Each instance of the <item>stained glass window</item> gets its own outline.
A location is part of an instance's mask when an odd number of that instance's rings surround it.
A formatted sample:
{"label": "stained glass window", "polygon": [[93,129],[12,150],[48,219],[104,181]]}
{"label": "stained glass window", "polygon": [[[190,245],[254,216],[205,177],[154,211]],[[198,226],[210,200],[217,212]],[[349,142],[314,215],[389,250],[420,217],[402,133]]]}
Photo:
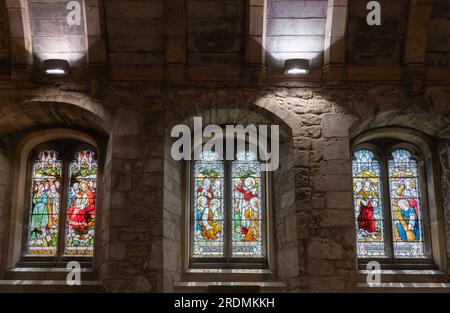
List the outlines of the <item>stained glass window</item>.
{"label": "stained glass window", "polygon": [[[375,159],[374,153],[367,149],[360,149],[355,152],[352,165],[353,171],[353,181],[354,201],[356,217],[357,239],[357,252],[359,257],[389,256],[393,258],[422,257],[426,255],[423,226],[419,172],[419,165],[411,150],[401,148],[383,156],[385,161],[381,164],[385,168],[383,171],[379,161]],[[387,205],[389,214],[384,213],[383,203]],[[383,216],[390,216],[386,222]],[[383,181],[387,186],[383,190]],[[386,239],[385,236],[386,232],[390,236]],[[387,201],[383,202],[384,197]]]}
{"label": "stained glass window", "polygon": [[[75,153],[72,147],[80,144],[72,141],[48,142],[43,150],[36,149],[32,160],[29,220],[27,226],[27,239],[24,251],[25,256],[49,256],[58,258],[65,255],[80,256],[93,256],[96,208],[95,201],[98,165],[95,151],[89,148],[85,148]],[[49,150],[48,146],[54,147]]]}
{"label": "stained glass window", "polygon": [[30,218],[28,228],[28,249],[27,251],[29,255],[45,255],[52,256],[56,254],[58,242],[60,203],[61,178],[62,172],[62,162],[57,151],[53,150],[47,150],[39,153],[38,158],[33,162],[32,175]]}
{"label": "stained glass window", "polygon": [[232,257],[262,257],[262,233],[263,201],[261,197],[262,193],[261,164],[257,159],[256,154],[249,152],[242,152],[237,155],[237,160],[233,161],[231,170],[232,178]]}
{"label": "stained glass window", "polygon": [[382,183],[380,169],[380,163],[376,160],[373,152],[366,149],[355,151],[352,167],[353,173],[353,182],[354,202],[356,217],[357,239],[357,253],[359,257],[385,256],[384,222],[383,214]]}
{"label": "stained glass window", "polygon": [[422,219],[418,166],[417,161],[412,158],[412,153],[408,150],[402,148],[392,152],[392,158],[388,161],[390,196],[391,206],[394,248],[394,255],[402,257],[424,256],[424,248],[422,226]]}
{"label": "stained glass window", "polygon": [[218,160],[218,154],[211,152],[203,152],[201,159],[195,162],[194,167],[194,215],[193,219],[194,223],[193,232],[193,257],[224,257],[224,216],[223,212],[224,204],[224,162]]}
{"label": "stained glass window", "polygon": [[194,162],[193,171],[193,193],[192,232],[193,236],[191,257],[196,258],[217,258],[228,262],[232,260],[238,262],[252,258],[256,263],[260,259],[265,257],[265,235],[264,231],[265,217],[264,183],[261,168],[261,164],[254,152],[247,152],[238,153],[234,161],[220,161],[217,152],[203,152],[201,159]]}
{"label": "stained glass window", "polygon": [[97,177],[97,164],[95,152],[86,150],[77,153],[74,160],[70,163],[70,187],[68,193],[68,206],[66,222],[65,253],[69,255],[93,255],[95,222],[95,215],[96,209],[95,204],[95,200]]}

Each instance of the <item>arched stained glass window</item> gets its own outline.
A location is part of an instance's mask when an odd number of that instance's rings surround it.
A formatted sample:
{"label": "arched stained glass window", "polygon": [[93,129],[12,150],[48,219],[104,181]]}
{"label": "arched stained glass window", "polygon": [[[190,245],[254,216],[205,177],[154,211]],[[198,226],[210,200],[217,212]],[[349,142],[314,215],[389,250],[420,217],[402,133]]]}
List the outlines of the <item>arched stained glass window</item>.
{"label": "arched stained glass window", "polygon": [[424,256],[424,250],[422,226],[422,219],[421,204],[419,182],[419,174],[417,161],[412,158],[412,154],[409,150],[403,149],[399,149],[392,152],[392,158],[388,161],[390,194],[392,218],[394,249],[395,256],[403,257],[420,256]]}
{"label": "arched stained glass window", "polygon": [[356,217],[357,237],[357,250],[358,256],[362,257],[385,256],[385,251],[384,224],[381,171],[379,161],[375,159],[375,155],[372,151],[365,149],[354,152],[353,169],[353,181],[354,201]]}
{"label": "arched stained glass window", "polygon": [[[377,158],[372,150],[365,148],[355,150],[352,166],[353,170],[353,187],[357,234],[357,252],[359,258],[372,257],[405,258],[429,256],[430,252],[426,248],[424,237],[424,229],[423,214],[420,180],[420,169],[419,164],[412,149],[406,148],[395,149],[391,152],[387,149]],[[378,148],[382,152],[383,141]]]}
{"label": "arched stained glass window", "polygon": [[253,263],[264,264],[266,255],[265,232],[266,215],[265,202],[265,180],[261,170],[261,163],[253,152],[238,153],[234,161],[220,161],[217,152],[203,152],[201,159],[193,162],[192,175],[192,200],[191,221],[191,251],[190,256],[194,263],[214,259],[214,263]]}
{"label": "arched stained glass window", "polygon": [[27,238],[23,257],[42,256],[57,258],[65,255],[80,256],[93,256],[96,206],[97,160],[95,151],[91,149],[80,149],[75,147],[88,146],[77,142],[71,141],[50,142],[42,146],[38,147],[32,152],[30,181],[31,179],[30,206],[27,227]]}
{"label": "arched stained glass window", "polygon": [[224,162],[218,160],[218,155],[213,152],[204,152],[201,157],[201,160],[196,161],[194,165],[194,215],[193,219],[194,223],[193,232],[193,257],[224,257],[224,216],[223,212],[224,204]]}
{"label": "arched stained glass window", "polygon": [[249,152],[245,152],[237,155],[237,160],[232,162],[232,222],[233,226],[232,255],[238,257],[263,257],[262,244],[263,230],[262,223],[264,215],[262,210],[265,205],[261,197],[262,193],[262,188],[261,165],[257,158],[256,154]]}
{"label": "arched stained glass window", "polygon": [[70,169],[70,187],[68,193],[68,206],[65,244],[66,254],[71,255],[93,255],[95,222],[95,199],[97,179],[97,164],[95,152],[87,150],[77,152],[75,159],[71,162]]}
{"label": "arched stained glass window", "polygon": [[43,255],[52,256],[56,254],[58,242],[61,186],[62,170],[63,166],[58,151],[54,150],[46,150],[39,153],[37,158],[33,161],[32,174],[31,199],[28,230],[28,241],[27,254],[32,255]]}

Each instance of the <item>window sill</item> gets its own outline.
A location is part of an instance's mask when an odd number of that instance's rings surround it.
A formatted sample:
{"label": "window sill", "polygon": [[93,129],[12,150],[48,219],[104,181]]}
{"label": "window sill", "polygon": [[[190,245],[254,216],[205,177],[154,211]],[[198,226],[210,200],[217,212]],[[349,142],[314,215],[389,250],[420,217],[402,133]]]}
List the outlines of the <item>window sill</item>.
{"label": "window sill", "polygon": [[238,281],[232,282],[176,282],[174,285],[174,291],[180,293],[184,292],[191,293],[209,292],[234,293],[245,292],[258,293],[260,292],[269,293],[286,292],[286,284],[279,282],[242,282]]}
{"label": "window sill", "polygon": [[205,273],[209,274],[213,273],[218,274],[268,274],[273,275],[272,271],[268,269],[195,269],[191,268],[186,270],[185,273],[198,273],[205,274]]}
{"label": "window sill", "polygon": [[275,292],[281,292],[285,290],[286,284],[278,281],[274,272],[269,269],[246,268],[234,269],[227,269],[219,268],[213,269],[209,268],[195,269],[191,268],[186,270],[181,276],[181,281],[175,283],[175,290],[182,292],[213,292],[217,291],[224,292]]}

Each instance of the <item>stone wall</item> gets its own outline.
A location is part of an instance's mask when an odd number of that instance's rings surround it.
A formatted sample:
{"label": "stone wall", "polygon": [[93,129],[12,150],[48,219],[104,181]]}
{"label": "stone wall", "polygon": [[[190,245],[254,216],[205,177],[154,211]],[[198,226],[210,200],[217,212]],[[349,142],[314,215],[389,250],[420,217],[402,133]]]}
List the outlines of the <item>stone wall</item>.
{"label": "stone wall", "polygon": [[0,76],[7,75],[9,74],[10,60],[10,48],[9,23],[5,3],[1,1],[0,6]]}
{"label": "stone wall", "polygon": [[376,65],[393,66],[401,64],[403,56],[403,39],[406,32],[406,26],[408,7],[409,1],[405,0],[388,0],[378,1],[381,6],[381,25],[377,26],[369,26],[366,21],[367,15],[370,12],[365,8],[369,1],[353,0],[349,0],[349,12],[346,56],[347,64],[352,65],[364,65],[362,66]]}
{"label": "stone wall", "polygon": [[[439,152],[440,160],[442,165],[441,172],[442,191],[443,205],[445,209],[444,214],[445,226],[446,242],[447,256],[450,261],[450,253],[447,251],[450,251],[450,198],[450,142],[444,140],[439,147]],[[449,262],[447,265],[448,266],[447,271],[450,270]]]}
{"label": "stone wall", "polygon": [[109,61],[112,66],[123,67],[145,67],[160,66],[164,64],[164,37],[163,0],[157,0],[145,1],[139,0],[110,0],[104,1],[106,26],[108,38]]}
{"label": "stone wall", "polygon": [[[431,97],[411,97],[406,86],[387,86],[370,84],[340,88],[270,88],[255,90],[251,88],[187,89],[172,89],[166,93],[155,90],[147,91],[153,100],[146,102],[150,107],[155,99],[166,99],[160,101],[170,103],[172,110],[171,115],[184,116],[205,115],[204,108],[208,107],[205,123],[230,120],[229,114],[242,123],[256,121],[256,116],[238,114],[237,107],[265,115],[275,123],[279,117],[290,122],[293,136],[293,156],[286,155],[280,172],[274,174],[281,175],[285,181],[289,181],[283,173],[283,166],[288,165],[291,157],[295,168],[292,178],[295,192],[281,185],[273,186],[281,206],[275,216],[278,262],[287,265],[281,261],[294,255],[298,260],[298,270],[293,267],[279,266],[278,277],[288,282],[289,290],[314,291],[336,291],[353,290],[356,280],[356,260],[354,242],[354,216],[352,202],[350,162],[350,127],[356,123],[357,127],[351,130],[355,134],[381,125],[411,127],[409,121],[414,120],[414,127],[436,138],[447,136],[445,123],[430,102]],[[163,290],[168,291],[173,281],[179,277],[181,239],[174,231],[181,231],[179,214],[174,215],[171,209],[182,204],[182,196],[174,198],[164,197],[164,211],[162,220],[164,239],[162,254],[166,262],[161,266],[167,269]],[[164,182],[164,194],[174,192],[182,194],[183,183],[179,183],[181,166],[166,159]]]}
{"label": "stone wall", "polygon": [[427,57],[427,65],[434,66],[448,66],[450,62],[450,1],[446,0],[435,0],[428,28]]}
{"label": "stone wall", "polygon": [[[187,186],[184,180],[186,177],[186,164],[173,160],[170,153],[171,145],[173,141],[170,136],[170,130],[166,129],[165,135],[164,156],[164,164],[154,165],[159,168],[164,167],[163,193],[164,201],[164,207],[162,224],[163,230],[163,244],[162,248],[163,252],[163,291],[168,292],[172,291],[175,282],[179,281],[184,267],[183,260],[183,255],[185,244],[183,239],[187,229],[189,229],[189,225],[183,225],[184,218],[186,218],[185,210],[187,203],[186,195],[187,191]],[[154,254],[158,255],[161,247],[159,245],[154,247]]]}
{"label": "stone wall", "polygon": [[[229,86],[165,87],[142,83],[111,83],[102,85],[94,101],[111,114],[103,165],[101,213],[98,230],[97,247],[100,252],[95,261],[107,291],[153,292],[158,291],[172,291],[174,282],[180,279],[184,241],[183,226],[184,190],[183,165],[170,159],[168,132],[175,122],[187,123],[190,117],[202,115],[205,123],[280,124],[283,130],[283,144],[280,169],[273,174],[274,219],[270,221],[275,230],[274,248],[278,265],[277,277],[288,284],[288,291],[353,291],[356,285],[357,271],[350,157],[351,142],[355,136],[365,131],[386,126],[396,126],[419,131],[439,144],[443,204],[447,217],[450,211],[447,183],[450,129],[448,103],[448,86],[430,86],[420,95],[412,94],[409,87],[401,83],[387,85],[372,83],[334,87],[321,86],[299,87],[250,86],[244,87]],[[20,93],[25,99],[31,93],[63,93],[67,85],[44,90],[38,87]],[[60,121],[53,119],[44,124],[22,123],[22,128],[30,131],[44,127],[61,126]],[[8,121],[25,119],[29,113],[19,107],[9,109]],[[67,128],[78,128],[83,115],[76,114],[73,122],[66,124]],[[15,133],[14,127],[0,119],[3,133]],[[72,96],[87,97],[85,90],[71,91]],[[450,241],[447,221],[446,228],[447,242]],[[76,109],[67,107],[65,115]]]}
{"label": "stone wall", "polygon": [[213,64],[222,64],[236,66],[242,65],[244,61],[242,53],[244,51],[245,25],[245,1],[241,0],[188,0],[187,3],[187,63],[188,65],[201,66]]}
{"label": "stone wall", "polygon": [[6,255],[7,247],[6,242],[8,226],[9,219],[8,204],[8,179],[10,171],[9,166],[9,161],[5,147],[0,146],[0,209],[0,271],[0,277],[2,277],[3,271],[3,262]]}
{"label": "stone wall", "polygon": [[[109,222],[106,226],[107,235],[106,239],[106,268],[103,273],[106,283],[105,288],[109,291],[119,291],[123,290],[137,292],[162,291],[163,265],[162,243],[163,239],[163,204],[162,191],[164,179],[163,174],[163,134],[162,127],[163,116],[159,112],[146,109],[133,111],[118,109],[115,115],[114,131],[110,139],[111,151],[111,182],[110,193]],[[129,92],[123,91],[118,103],[131,96]]]}

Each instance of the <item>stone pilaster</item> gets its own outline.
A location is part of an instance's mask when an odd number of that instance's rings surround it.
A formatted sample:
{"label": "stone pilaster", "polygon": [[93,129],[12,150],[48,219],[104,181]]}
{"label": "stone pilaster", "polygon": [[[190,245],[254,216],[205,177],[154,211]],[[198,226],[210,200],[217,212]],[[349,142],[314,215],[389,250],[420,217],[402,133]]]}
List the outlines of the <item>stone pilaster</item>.
{"label": "stone pilaster", "polygon": [[247,20],[246,29],[247,33],[246,42],[246,62],[249,79],[260,81],[265,74],[265,46],[266,28],[267,0],[248,0],[247,3]]}
{"label": "stone pilaster", "polygon": [[346,80],[345,67],[345,47],[346,43],[345,41],[348,13],[348,0],[328,0],[327,15],[325,33],[323,77],[325,82],[329,84],[338,84]]}
{"label": "stone pilaster", "polygon": [[165,79],[170,82],[184,81],[186,77],[186,0],[165,0],[164,5],[165,50],[166,66],[166,72]]}

